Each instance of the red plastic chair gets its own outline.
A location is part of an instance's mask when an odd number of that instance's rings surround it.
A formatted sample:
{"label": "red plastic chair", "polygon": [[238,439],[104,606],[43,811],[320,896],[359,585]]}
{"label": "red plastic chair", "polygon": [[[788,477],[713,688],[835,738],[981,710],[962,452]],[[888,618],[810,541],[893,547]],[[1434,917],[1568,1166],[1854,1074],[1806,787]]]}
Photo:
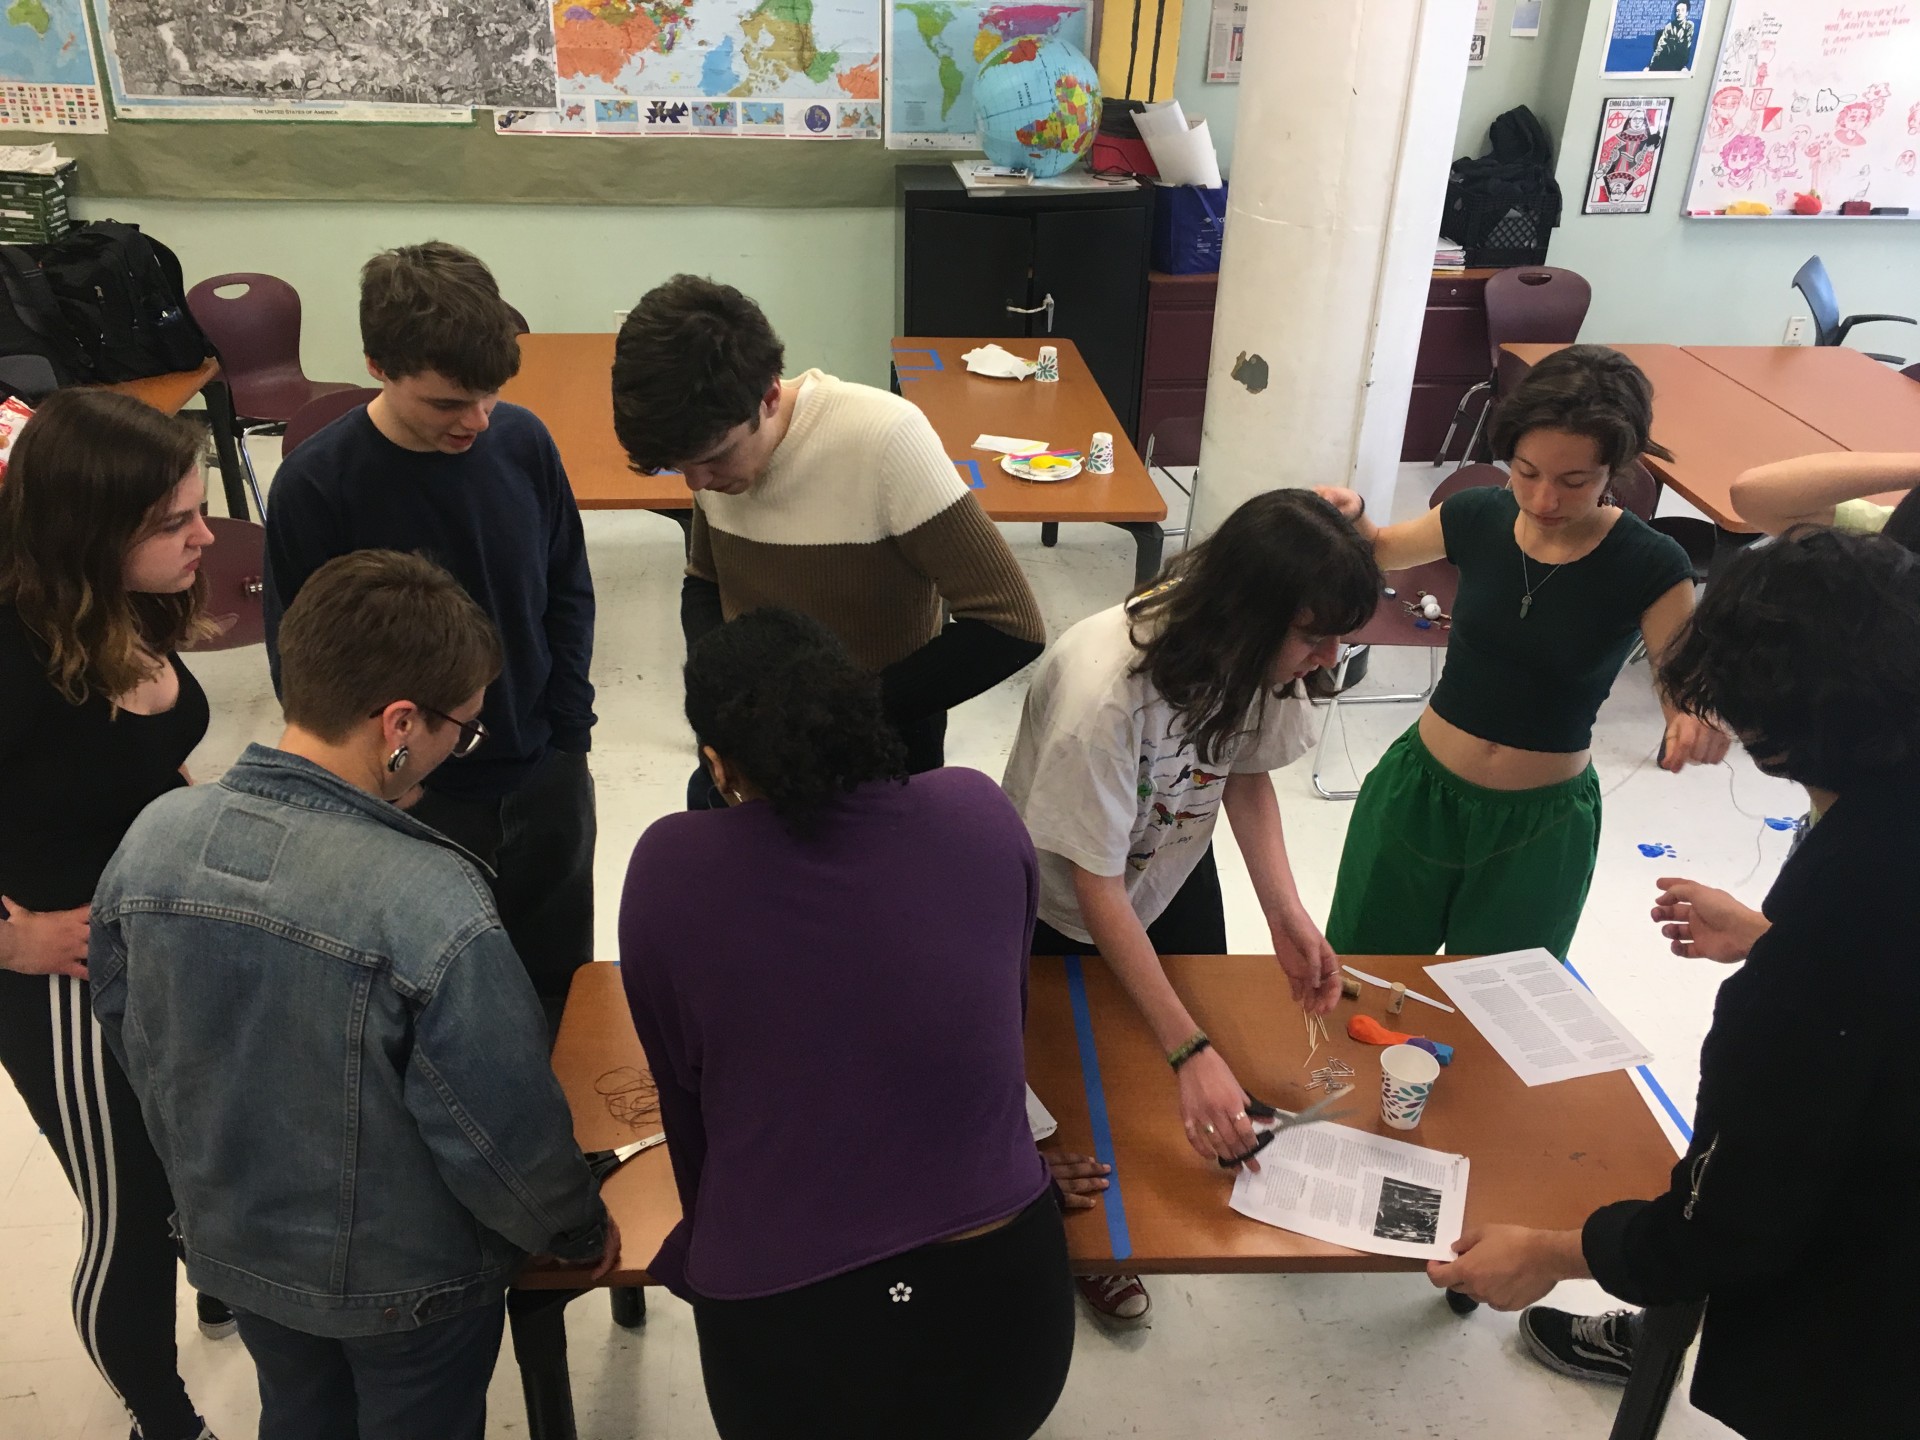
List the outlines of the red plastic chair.
{"label": "red plastic chair", "polygon": [[1490,346],[1489,378],[1470,389],[1458,404],[1433,465],[1443,464],[1459,427],[1476,394],[1484,399],[1462,458],[1463,465],[1473,457],[1499,393],[1499,364],[1502,345],[1530,343],[1573,344],[1577,339],[1591,301],[1591,286],[1582,276],[1570,270],[1550,267],[1518,267],[1499,271],[1489,279],[1483,293]]}
{"label": "red plastic chair", "polygon": [[208,583],[208,612],[222,633],[184,648],[201,651],[225,650],[260,643],[264,641],[264,526],[250,521],[209,515],[204,520],[215,536],[214,543],[203,552],[202,572]]}
{"label": "red plastic chair", "polygon": [[282,460],[303,443],[335,420],[377,397],[381,392],[375,387],[351,387],[323,395],[303,406],[286,424],[281,443]]}

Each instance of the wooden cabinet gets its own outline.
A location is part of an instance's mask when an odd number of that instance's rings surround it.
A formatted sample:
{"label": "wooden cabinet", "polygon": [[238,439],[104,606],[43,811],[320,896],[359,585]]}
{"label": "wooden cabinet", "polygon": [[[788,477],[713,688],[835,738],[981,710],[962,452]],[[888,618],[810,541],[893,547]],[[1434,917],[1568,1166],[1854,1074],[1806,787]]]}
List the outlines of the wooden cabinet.
{"label": "wooden cabinet", "polygon": [[1485,284],[1493,269],[1477,269],[1458,275],[1432,276],[1426,313],[1417,359],[1401,455],[1402,461],[1433,460],[1459,400],[1472,386],[1489,378],[1491,357],[1483,300]]}
{"label": "wooden cabinet", "polygon": [[1218,274],[1172,275],[1154,272],[1148,278],[1147,334],[1136,446],[1150,464],[1184,466],[1198,464],[1205,405]]}
{"label": "wooden cabinet", "polygon": [[1073,339],[1127,434],[1136,432],[1145,334],[1148,253],[1153,196],[1150,188],[1119,192],[1037,192],[970,196],[949,165],[903,167],[896,173],[901,222],[899,253],[901,309],[898,333],[911,336],[993,336],[1042,340],[1050,334]]}
{"label": "wooden cabinet", "polygon": [[[1180,466],[1198,464],[1217,288],[1217,274],[1173,276],[1154,272],[1148,278],[1147,335],[1139,408],[1138,449],[1153,464]],[[1431,278],[1401,454],[1402,460],[1432,460],[1456,406],[1468,389],[1487,378],[1491,362],[1483,299],[1484,286],[1493,269]]]}

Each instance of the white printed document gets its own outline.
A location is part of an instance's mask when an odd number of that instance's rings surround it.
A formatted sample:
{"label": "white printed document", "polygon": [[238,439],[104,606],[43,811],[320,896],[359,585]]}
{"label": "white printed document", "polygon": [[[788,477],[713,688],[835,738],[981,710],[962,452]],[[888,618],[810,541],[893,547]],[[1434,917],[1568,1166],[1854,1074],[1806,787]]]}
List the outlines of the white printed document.
{"label": "white printed document", "polygon": [[1424,1259],[1453,1260],[1452,1243],[1462,1231],[1469,1163],[1466,1157],[1433,1150],[1335,1124],[1327,1123],[1290,1128],[1260,1153],[1258,1174],[1243,1168],[1237,1173],[1230,1208],[1255,1220],[1359,1251]]}
{"label": "white printed document", "polygon": [[1058,1130],[1058,1123],[1029,1085],[1025,1095],[1027,1116],[1032,1137],[1037,1142],[1050,1138]]}
{"label": "white printed document", "polygon": [[1543,948],[1426,966],[1427,973],[1470,1020],[1522,1080],[1530,1086],[1639,1066],[1653,1057],[1564,966]]}

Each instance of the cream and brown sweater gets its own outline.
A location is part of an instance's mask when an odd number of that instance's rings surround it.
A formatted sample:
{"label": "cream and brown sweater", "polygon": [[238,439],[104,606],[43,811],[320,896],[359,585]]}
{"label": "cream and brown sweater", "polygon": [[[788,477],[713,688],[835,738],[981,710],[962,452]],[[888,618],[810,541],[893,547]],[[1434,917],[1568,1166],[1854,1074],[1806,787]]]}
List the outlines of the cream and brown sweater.
{"label": "cream and brown sweater", "polygon": [[[990,687],[1038,655],[1046,639],[1037,601],[1009,548],[961,480],[929,422],[914,405],[883,390],[843,381],[815,370],[804,374],[789,426],[765,473],[739,496],[702,491],[696,497],[682,616],[689,644],[714,621],[772,605],[800,610],[833,629],[860,663],[882,675],[890,710],[900,719],[942,710]],[[719,616],[698,592],[717,588]]]}

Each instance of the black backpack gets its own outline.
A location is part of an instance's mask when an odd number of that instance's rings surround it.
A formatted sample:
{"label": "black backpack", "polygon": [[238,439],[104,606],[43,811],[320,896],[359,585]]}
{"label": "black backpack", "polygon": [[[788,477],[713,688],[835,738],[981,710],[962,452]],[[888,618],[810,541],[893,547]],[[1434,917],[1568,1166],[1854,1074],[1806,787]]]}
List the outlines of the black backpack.
{"label": "black backpack", "polygon": [[1440,233],[1468,250],[1468,265],[1539,264],[1544,260],[1550,230],[1559,225],[1562,198],[1555,178],[1551,137],[1527,106],[1519,106],[1497,117],[1490,126],[1491,153],[1483,157],[1455,159],[1451,171]]}
{"label": "black backpack", "polygon": [[109,220],[81,225],[60,240],[44,244],[0,247],[0,271],[11,306],[0,307],[0,354],[37,353],[47,357],[63,383],[107,383],[195,369],[216,352],[187,309],[181,266],[171,249],[143,234],[138,226]]}

